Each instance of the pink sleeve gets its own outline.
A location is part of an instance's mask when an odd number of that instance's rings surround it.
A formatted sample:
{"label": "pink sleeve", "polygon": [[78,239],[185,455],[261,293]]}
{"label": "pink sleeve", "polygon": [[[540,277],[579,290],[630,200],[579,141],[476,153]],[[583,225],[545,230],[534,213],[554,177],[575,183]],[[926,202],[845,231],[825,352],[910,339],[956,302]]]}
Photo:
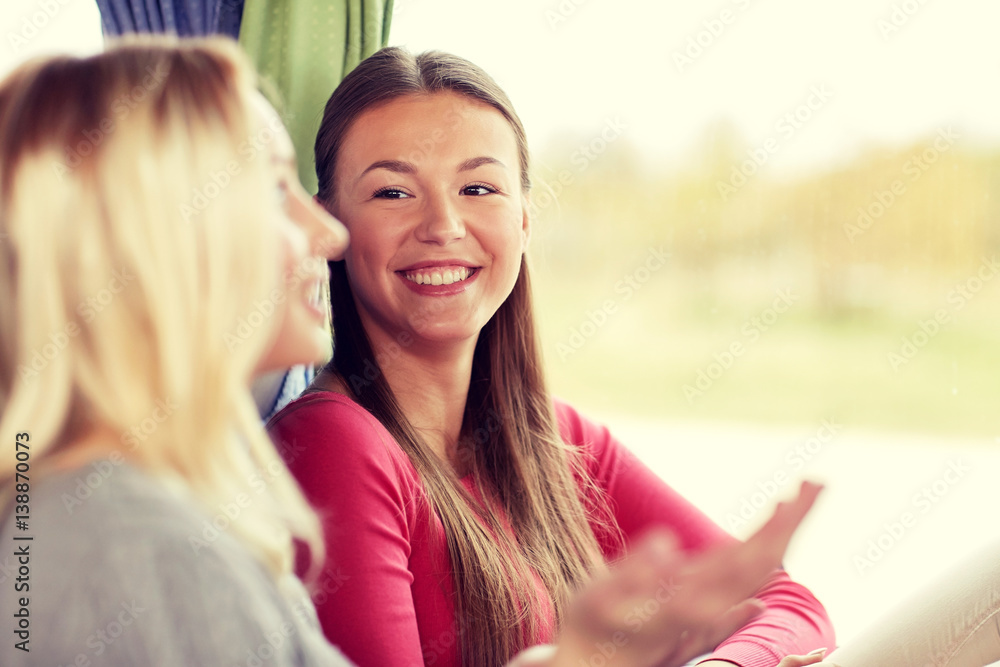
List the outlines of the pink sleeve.
{"label": "pink sleeve", "polygon": [[[616,521],[627,544],[653,526],[665,527],[671,530],[684,550],[697,551],[735,539],[670,487],[614,438],[607,429],[583,418],[570,406],[557,401],[556,408],[562,436],[567,442],[581,447],[589,459],[588,467],[598,487],[604,491]],[[784,571],[777,571],[755,596],[766,604],[767,611],[719,645],[709,659],[726,660],[743,667],[774,667],[786,655],[807,653],[820,647],[835,648],[833,628],[824,608],[806,588],[792,581]],[[621,555],[614,542],[605,538],[601,540],[606,556],[613,559]]]}
{"label": "pink sleeve", "polygon": [[321,517],[325,534],[326,559],[313,596],[325,636],[359,667],[424,665],[411,587],[413,577],[407,566],[410,552],[405,480],[386,440],[387,436],[361,408],[317,394],[300,399],[275,416],[267,426],[278,448],[293,453],[286,459],[308,498]]}

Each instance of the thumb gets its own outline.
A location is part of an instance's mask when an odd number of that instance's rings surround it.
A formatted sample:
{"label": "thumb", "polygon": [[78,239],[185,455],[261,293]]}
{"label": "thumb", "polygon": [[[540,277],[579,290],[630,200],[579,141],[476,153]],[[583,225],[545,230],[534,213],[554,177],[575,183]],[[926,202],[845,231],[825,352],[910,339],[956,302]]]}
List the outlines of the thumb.
{"label": "thumb", "polygon": [[[819,665],[826,654],[827,648],[819,648],[805,655],[791,655],[787,656],[779,663],[777,667],[804,667],[808,665]],[[834,667],[831,663],[828,667]]]}

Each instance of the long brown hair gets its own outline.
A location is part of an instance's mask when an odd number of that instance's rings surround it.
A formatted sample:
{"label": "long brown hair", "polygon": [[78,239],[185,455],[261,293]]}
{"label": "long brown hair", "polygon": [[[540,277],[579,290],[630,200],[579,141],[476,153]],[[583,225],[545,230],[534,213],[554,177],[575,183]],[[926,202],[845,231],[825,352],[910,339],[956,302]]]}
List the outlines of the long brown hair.
{"label": "long brown hair", "polygon": [[[471,380],[459,442],[459,456],[467,463],[484,499],[475,499],[463,486],[452,467],[438,458],[408,421],[383,374],[358,315],[344,261],[332,262],[330,284],[335,354],[325,369],[340,376],[361,404],[385,426],[412,461],[443,524],[447,538],[455,590],[455,607],[463,664],[487,667],[504,664],[518,651],[545,638],[541,619],[554,612],[557,623],[573,590],[587,580],[603,560],[589,520],[601,513],[582,490],[588,484],[577,452],[560,439],[544,377],[534,325],[528,269],[523,255],[519,274],[511,293],[480,333],[474,355]],[[332,210],[335,197],[334,177],[339,150],[352,123],[366,111],[404,96],[451,91],[496,108],[511,125],[518,147],[523,193],[530,189],[528,153],[524,129],[507,96],[485,72],[466,60],[437,51],[416,55],[392,46],[366,59],[342,81],[327,103],[315,147],[320,200]],[[539,599],[534,587],[536,574],[548,592],[547,599]],[[508,521],[513,535],[503,526]]]}

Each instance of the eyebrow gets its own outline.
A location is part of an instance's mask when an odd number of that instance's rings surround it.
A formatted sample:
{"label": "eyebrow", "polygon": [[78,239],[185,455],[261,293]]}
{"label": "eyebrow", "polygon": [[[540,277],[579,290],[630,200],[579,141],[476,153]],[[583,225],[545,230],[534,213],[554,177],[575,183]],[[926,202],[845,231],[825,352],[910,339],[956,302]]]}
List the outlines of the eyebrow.
{"label": "eyebrow", "polygon": [[[381,160],[373,163],[364,170],[361,175],[362,176],[376,169],[385,169],[397,173],[402,173],[411,174],[416,173],[416,168],[412,163],[400,160]],[[473,170],[481,166],[489,164],[494,164],[504,167],[505,165],[500,161],[494,158],[486,156],[481,156],[466,160],[459,165],[458,172]]]}
{"label": "eyebrow", "polygon": [[459,166],[458,171],[467,171],[472,170],[484,165],[491,164],[499,165],[501,168],[506,166],[500,161],[494,158],[486,156],[481,156],[466,160]]}
{"label": "eyebrow", "polygon": [[412,174],[416,172],[414,165],[408,162],[397,160],[382,160],[374,162],[370,165],[362,172],[362,176],[375,169],[385,169],[391,172]]}

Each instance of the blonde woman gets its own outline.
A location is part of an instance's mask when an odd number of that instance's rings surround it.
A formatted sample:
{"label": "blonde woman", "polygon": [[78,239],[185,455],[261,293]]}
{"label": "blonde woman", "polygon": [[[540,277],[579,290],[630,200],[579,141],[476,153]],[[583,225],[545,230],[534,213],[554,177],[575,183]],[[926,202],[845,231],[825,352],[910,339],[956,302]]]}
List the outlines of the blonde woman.
{"label": "blonde woman", "polygon": [[[338,258],[347,244],[345,230],[308,197],[297,180],[291,142],[232,45],[218,41],[145,41],[128,42],[89,59],[58,58],[26,64],[0,85],[0,441],[0,535],[2,572],[0,665],[246,665],[345,666],[346,660],[323,638],[304,587],[292,573],[293,537],[322,563],[318,522],[284,467],[301,454],[293,443],[279,454],[263,432],[247,386],[253,374],[323,357],[328,343],[318,296],[327,258]],[[576,601],[555,656],[521,656],[519,664],[570,666],[597,655],[609,665],[674,664],[690,651],[691,634],[730,630],[734,619],[721,613],[754,589],[778,561],[818,489],[809,487],[752,541],[701,559],[684,558],[660,538],[645,542],[622,569],[604,575]],[[624,627],[621,611],[654,603],[642,632],[616,641]],[[342,580],[323,576],[313,582],[318,595],[336,596]]]}
{"label": "blonde woman", "polygon": [[0,414],[3,557],[24,579],[3,582],[1,665],[331,665],[347,663],[315,630],[314,613],[301,582],[292,574],[292,536],[319,545],[319,525],[262,428],[247,387],[253,372],[321,359],[327,345],[315,296],[325,265],[347,243],[345,231],[301,192],[287,135],[264,102],[235,47],[219,40],[182,47],[144,40],[89,59],[59,58],[25,64],[0,86]]}

